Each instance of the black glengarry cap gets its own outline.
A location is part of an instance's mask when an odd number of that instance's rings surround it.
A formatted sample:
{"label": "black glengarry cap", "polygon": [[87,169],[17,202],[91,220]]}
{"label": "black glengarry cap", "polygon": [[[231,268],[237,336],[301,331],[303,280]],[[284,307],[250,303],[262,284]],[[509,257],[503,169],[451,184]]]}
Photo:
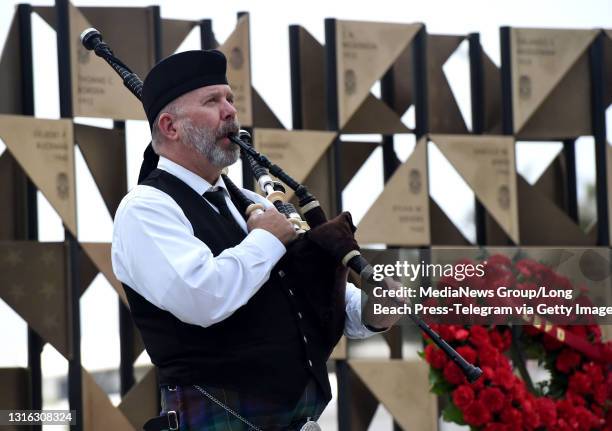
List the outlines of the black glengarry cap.
{"label": "black glengarry cap", "polygon": [[226,76],[226,59],[223,53],[217,50],[194,50],[174,54],[162,60],[153,67],[144,80],[142,97],[142,101],[151,129],[155,119],[164,106],[180,96],[198,88],[213,85],[228,84]]}

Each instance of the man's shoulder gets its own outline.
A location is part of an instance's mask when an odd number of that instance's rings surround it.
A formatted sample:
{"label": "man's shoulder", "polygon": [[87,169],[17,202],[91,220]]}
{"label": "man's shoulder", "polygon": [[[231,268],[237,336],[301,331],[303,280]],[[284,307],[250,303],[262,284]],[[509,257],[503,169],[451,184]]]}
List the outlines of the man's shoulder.
{"label": "man's shoulder", "polygon": [[156,205],[165,206],[169,205],[174,206],[176,204],[170,196],[164,192],[154,187],[146,185],[141,185],[139,184],[130,190],[123,198],[118,207],[115,217],[115,222],[122,217],[123,214],[141,209],[154,209]]}

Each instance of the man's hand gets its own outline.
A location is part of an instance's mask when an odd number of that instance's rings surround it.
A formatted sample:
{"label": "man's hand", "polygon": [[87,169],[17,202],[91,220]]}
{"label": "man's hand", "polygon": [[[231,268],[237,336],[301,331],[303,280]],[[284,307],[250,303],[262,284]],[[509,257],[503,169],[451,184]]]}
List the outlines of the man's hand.
{"label": "man's hand", "polygon": [[253,214],[249,219],[247,223],[248,230],[249,232],[257,228],[263,229],[269,232],[279,239],[286,246],[298,236],[293,226],[286,217],[277,211],[275,207],[271,207],[266,209],[264,213],[258,214]]}
{"label": "man's hand", "polygon": [[[379,329],[386,329],[394,325],[403,315],[379,314],[374,314],[374,304],[379,304],[384,307],[398,307],[404,304],[410,304],[409,299],[401,297],[395,297],[401,292],[402,284],[386,276],[380,284],[387,296],[383,297],[375,297],[370,290],[368,293],[368,298],[363,311],[362,320],[369,326]],[[392,290],[396,295],[388,295]]]}

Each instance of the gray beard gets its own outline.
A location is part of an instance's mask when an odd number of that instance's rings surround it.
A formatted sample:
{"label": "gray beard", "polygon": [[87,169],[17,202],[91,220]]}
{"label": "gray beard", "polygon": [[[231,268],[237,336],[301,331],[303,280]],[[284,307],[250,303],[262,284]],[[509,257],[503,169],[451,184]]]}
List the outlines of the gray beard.
{"label": "gray beard", "polygon": [[226,136],[231,131],[237,132],[239,128],[237,121],[225,124],[216,131],[209,128],[200,128],[195,126],[190,118],[184,118],[182,128],[184,139],[184,143],[194,148],[201,154],[214,166],[220,169],[224,168],[233,164],[238,160],[240,154],[240,150],[238,146],[234,144],[228,149],[224,149],[217,145],[217,140]]}

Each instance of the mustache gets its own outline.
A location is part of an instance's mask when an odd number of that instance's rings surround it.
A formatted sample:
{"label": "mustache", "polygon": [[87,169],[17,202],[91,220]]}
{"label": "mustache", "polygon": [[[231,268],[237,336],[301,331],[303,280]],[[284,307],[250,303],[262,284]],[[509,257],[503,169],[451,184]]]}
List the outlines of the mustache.
{"label": "mustache", "polygon": [[240,129],[240,124],[235,120],[225,123],[217,130],[216,137],[218,139],[224,138],[238,133]]}

